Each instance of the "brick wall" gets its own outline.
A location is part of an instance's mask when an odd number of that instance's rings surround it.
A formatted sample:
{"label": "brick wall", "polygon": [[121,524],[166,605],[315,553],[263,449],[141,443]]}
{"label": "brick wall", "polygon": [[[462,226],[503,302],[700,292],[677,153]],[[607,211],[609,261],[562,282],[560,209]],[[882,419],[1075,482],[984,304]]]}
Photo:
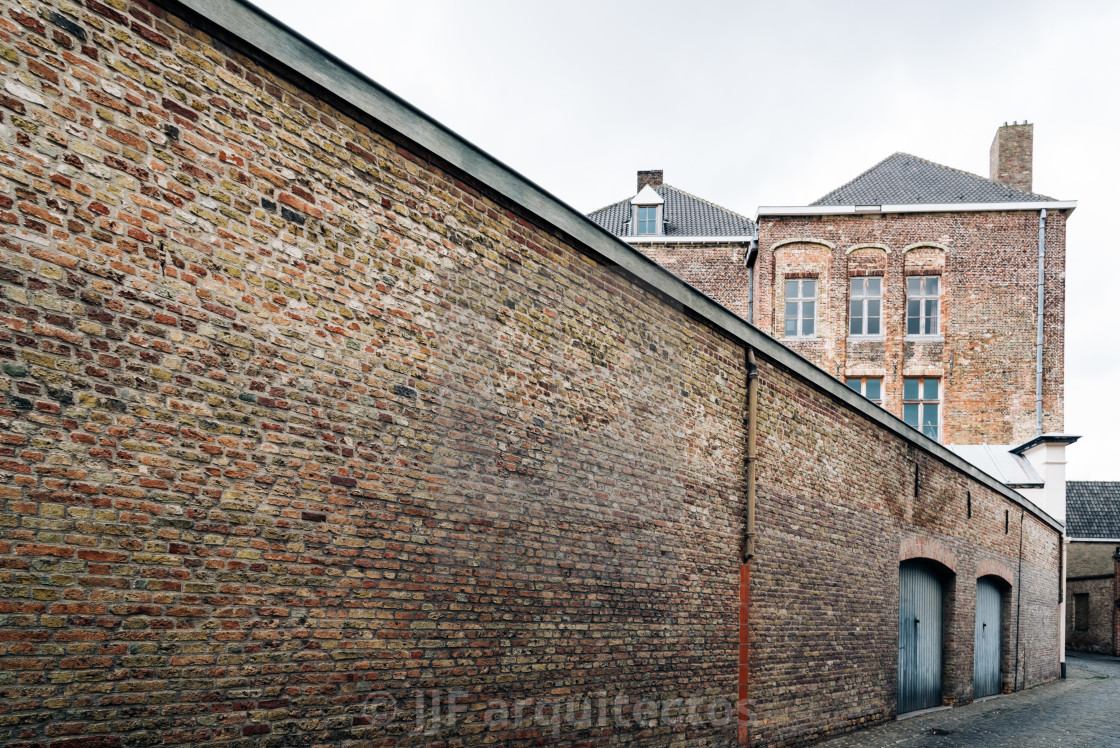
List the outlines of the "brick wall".
{"label": "brick wall", "polygon": [[1067,576],[1072,577],[1090,575],[1111,574],[1114,568],[1113,555],[1118,545],[1114,542],[1097,543],[1075,542],[1070,542],[1067,547]]}
{"label": "brick wall", "polygon": [[[1114,580],[1110,575],[1096,578],[1069,579],[1067,583],[1068,600],[1066,611],[1067,650],[1112,655],[1114,642],[1112,630],[1114,602],[1113,592]],[[1080,595],[1087,595],[1088,619],[1083,626],[1078,619],[1076,599]]]}
{"label": "brick wall", "polygon": [[[743,346],[588,254],[554,227],[320,90],[238,51],[236,39],[140,0],[8,2],[0,6],[0,354],[7,389],[0,415],[0,737],[8,746],[166,745],[532,744],[562,739],[602,743],[728,745],[737,731],[723,709],[737,698],[745,380]],[[996,515],[1012,504],[783,369],[764,361],[757,587],[752,589],[751,709],[757,743],[790,743],[887,717],[893,708],[899,544],[912,536],[937,540],[958,557],[948,697],[962,700],[971,655],[963,637],[979,558],[1011,565],[1014,540]],[[1024,520],[1024,615],[1020,686],[1052,676],[1056,532]],[[907,500],[911,462],[923,465],[923,494]],[[977,509],[971,524],[957,516],[967,489]]]}
{"label": "brick wall", "polygon": [[[875,427],[773,367],[763,366],[760,380],[757,556],[751,569],[750,649],[752,745],[795,745],[808,738],[846,731],[894,717],[897,702],[898,586],[900,551],[908,549],[917,556],[951,561],[956,565],[946,584],[944,696],[947,703],[968,702],[972,697],[976,577],[998,571],[1012,583],[1003,607],[1003,689],[1034,685],[1057,677],[1058,595],[1058,537],[1056,532],[1002,496],[974,482],[890,432]],[[915,467],[919,473],[915,497]]]}
{"label": "brick wall", "polygon": [[[901,416],[902,379],[907,376],[929,376],[942,378],[942,443],[1022,444],[1035,434],[1035,388],[1038,213],[1024,212],[897,214],[878,216],[764,217],[759,228],[755,324],[836,377],[882,376],[885,408]],[[1063,427],[1065,214],[1051,211],[1047,218],[1046,299],[1044,335],[1043,431],[1060,432]],[[906,276],[942,272],[941,340],[905,341]],[[883,340],[848,340],[849,277],[883,271]],[[784,277],[806,272],[818,274],[817,338],[812,340],[784,339]]]}
{"label": "brick wall", "polygon": [[657,262],[675,275],[702,291],[746,320],[749,312],[748,301],[750,274],[745,262],[749,249],[749,242],[723,244],[674,242],[666,243],[634,242],[633,247]]}
{"label": "brick wall", "polygon": [[[614,704],[614,696],[735,700],[744,381],[742,349],[566,243],[556,230],[498,200],[371,121],[358,121],[153,4],[119,1],[72,3],[4,2],[0,24],[2,146],[0,344],[6,391],[0,415],[0,639],[0,741],[7,745],[133,744],[332,744],[374,739],[422,746],[455,739],[528,746],[562,732],[649,744],[726,745],[736,728],[725,720],[639,726],[612,727],[560,722],[551,705]],[[527,700],[522,717],[487,725],[484,710],[491,699]],[[418,713],[447,715],[452,691],[465,712],[414,731]],[[371,701],[395,697],[399,716],[387,726]]]}

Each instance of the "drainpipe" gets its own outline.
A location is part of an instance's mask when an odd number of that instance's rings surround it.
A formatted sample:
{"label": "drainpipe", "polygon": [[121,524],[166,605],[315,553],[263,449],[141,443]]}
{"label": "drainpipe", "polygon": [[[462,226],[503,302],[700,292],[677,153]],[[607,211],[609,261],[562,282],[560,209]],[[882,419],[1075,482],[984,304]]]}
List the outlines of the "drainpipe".
{"label": "drainpipe", "polygon": [[1044,294],[1045,284],[1044,267],[1045,255],[1046,209],[1041,209],[1039,216],[1038,241],[1038,273],[1037,306],[1036,367],[1036,436],[1040,436],[1043,432],[1043,336]]}
{"label": "drainpipe", "polygon": [[747,496],[746,519],[746,529],[742,552],[742,559],[745,564],[754,557],[755,539],[755,479],[757,455],[757,411],[758,389],[758,368],[754,350],[747,348],[747,377],[748,383],[746,469],[746,492]]}

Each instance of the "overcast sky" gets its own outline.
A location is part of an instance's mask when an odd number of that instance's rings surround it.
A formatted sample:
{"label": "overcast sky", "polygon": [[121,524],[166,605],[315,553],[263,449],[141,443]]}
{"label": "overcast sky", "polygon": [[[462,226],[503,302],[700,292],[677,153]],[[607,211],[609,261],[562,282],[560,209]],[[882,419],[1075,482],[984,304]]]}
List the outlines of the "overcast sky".
{"label": "overcast sky", "polygon": [[898,150],[986,176],[991,137],[1003,121],[1035,122],[1034,190],[1057,198],[1079,200],[1067,235],[1066,431],[1084,436],[1068,453],[1070,479],[1120,480],[1120,344],[1120,227],[1107,223],[1120,205],[1120,63],[1116,55],[1120,2],[766,2],[534,2],[523,0],[256,0],[259,6],[583,213],[633,195],[636,169],[660,168],[673,185],[752,217],[758,205],[805,205]]}

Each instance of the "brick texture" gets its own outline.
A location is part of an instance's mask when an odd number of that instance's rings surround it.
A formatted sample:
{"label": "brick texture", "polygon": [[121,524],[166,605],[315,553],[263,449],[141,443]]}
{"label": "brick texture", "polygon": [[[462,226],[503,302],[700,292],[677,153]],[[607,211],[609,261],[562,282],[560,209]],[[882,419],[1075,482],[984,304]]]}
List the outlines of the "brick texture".
{"label": "brick texture", "polygon": [[[288,745],[495,743],[526,746],[553,738],[552,725],[533,720],[535,704],[597,696],[736,698],[742,455],[743,350],[575,249],[548,226],[491,198],[401,139],[351,118],[258,63],[148,2],[4,3],[0,30],[4,82],[0,288],[0,346],[6,391],[0,414],[0,743],[60,746],[85,734],[83,745],[191,744]],[[736,725],[672,725],[658,719],[649,726],[561,728],[604,743],[727,745]],[[402,710],[433,689],[461,689],[459,719],[416,734],[412,716],[381,727],[362,711],[368,694],[388,691]],[[505,729],[486,729],[483,710],[490,699],[528,699],[527,717]]]}
{"label": "brick texture", "polygon": [[[916,537],[945,548],[956,560],[947,643],[947,699],[969,698],[973,572],[986,559],[1014,570],[1020,658],[1007,666],[1006,687],[1031,685],[1056,674],[1057,535],[1000,497],[768,361],[761,366],[758,560],[749,572],[738,563],[744,513],[745,350],[589,254],[544,221],[501,199],[383,125],[331,104],[330,96],[261,62],[226,34],[144,0],[3,0],[0,12],[0,359],[5,391],[0,410],[0,742],[10,746],[223,745],[734,745],[734,720],[680,718],[692,698],[733,705],[740,691],[740,620],[748,620],[750,737],[758,745],[793,744],[889,717],[892,712],[900,545]],[[655,699],[655,713],[629,702],[604,722],[564,714],[621,697]],[[397,720],[382,722],[370,699],[396,703]],[[524,708],[491,722],[494,700]],[[750,579],[750,609],[740,610],[741,584]],[[974,518],[962,517],[965,493],[973,494]]]}
{"label": "brick texture", "polygon": [[[1056,532],[996,493],[977,485],[893,434],[874,427],[775,368],[763,366],[761,376],[757,556],[751,567],[750,648],[752,746],[790,745],[891,719],[897,712],[898,580],[900,558],[925,557],[945,564],[944,701],[952,705],[972,700],[976,578],[982,575],[1012,576],[1004,593],[1002,647],[1003,690],[1027,687],[1057,677],[1059,539]],[[971,494],[972,516],[966,511]]]}
{"label": "brick texture", "polygon": [[[756,265],[755,324],[834,376],[874,376],[883,378],[883,406],[895,415],[902,416],[902,379],[911,375],[941,378],[943,406],[940,442],[952,444],[1020,444],[1035,436],[1035,389],[1038,213],[1024,212],[897,214],[878,216],[764,217],[759,228],[759,255]],[[1052,212],[1047,216],[1046,279],[1044,330],[1043,431],[1059,433],[1063,429],[1065,213]],[[906,340],[906,279],[907,275],[942,273],[941,334],[936,340]],[[883,272],[883,339],[863,340],[848,337],[850,277]],[[818,275],[817,336],[813,339],[784,338],[784,278],[808,272]]]}
{"label": "brick texture", "polygon": [[692,244],[683,242],[663,243],[639,242],[633,246],[677,276],[699,289],[727,308],[747,320],[749,312],[748,293],[751,271],[745,266],[750,244],[746,242],[719,244],[709,242]]}

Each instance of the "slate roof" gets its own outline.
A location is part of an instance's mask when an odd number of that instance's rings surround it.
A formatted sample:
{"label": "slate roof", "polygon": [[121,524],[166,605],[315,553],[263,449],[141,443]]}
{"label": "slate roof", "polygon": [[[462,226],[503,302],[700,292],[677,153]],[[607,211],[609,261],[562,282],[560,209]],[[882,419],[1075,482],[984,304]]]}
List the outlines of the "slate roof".
{"label": "slate roof", "polygon": [[[755,236],[757,232],[756,224],[751,219],[669,185],[663,184],[653,188],[664,200],[664,216],[665,220],[664,237],[684,237]],[[631,201],[630,197],[590,213],[589,218],[614,235],[622,237],[630,235]]]}
{"label": "slate roof", "polygon": [[813,205],[882,205],[1050,201],[1050,197],[1014,189],[980,176],[948,167],[898,151],[847,183],[814,202]]}
{"label": "slate roof", "polygon": [[1067,533],[1070,538],[1087,538],[1120,539],[1120,481],[1069,481],[1066,485],[1067,517]]}

